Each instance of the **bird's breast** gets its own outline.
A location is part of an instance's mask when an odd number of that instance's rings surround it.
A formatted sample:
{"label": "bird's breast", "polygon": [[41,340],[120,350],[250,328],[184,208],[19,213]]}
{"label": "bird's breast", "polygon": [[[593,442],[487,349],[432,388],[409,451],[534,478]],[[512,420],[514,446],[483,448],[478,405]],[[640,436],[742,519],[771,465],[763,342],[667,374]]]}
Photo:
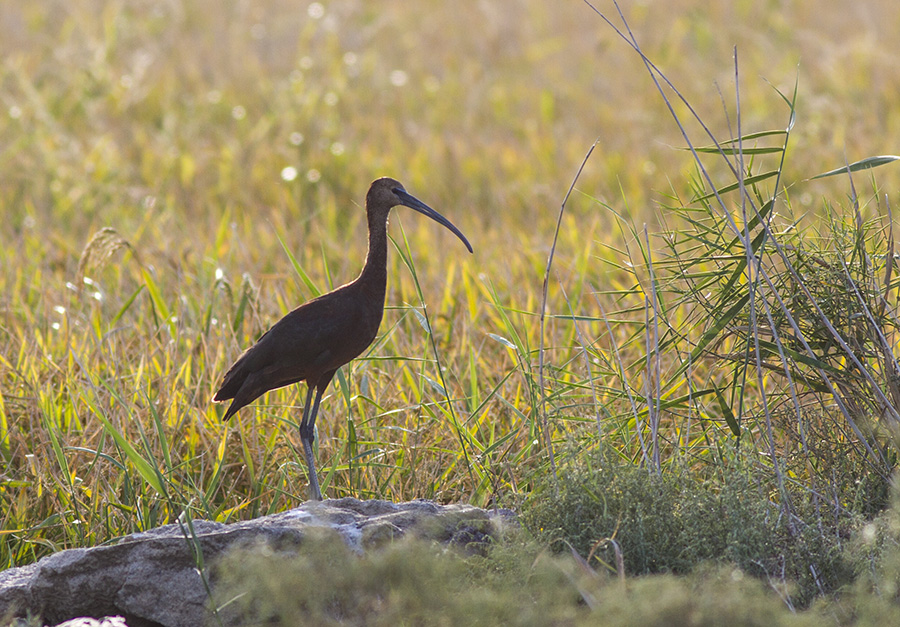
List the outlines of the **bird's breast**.
{"label": "bird's breast", "polygon": [[362,353],[370,346],[377,336],[383,314],[384,299],[376,294],[374,299],[362,289],[348,289],[345,297],[336,299],[332,304],[328,322],[323,324],[323,330],[328,337],[326,341],[324,337],[316,343],[326,349],[322,357],[336,367],[348,362]]}

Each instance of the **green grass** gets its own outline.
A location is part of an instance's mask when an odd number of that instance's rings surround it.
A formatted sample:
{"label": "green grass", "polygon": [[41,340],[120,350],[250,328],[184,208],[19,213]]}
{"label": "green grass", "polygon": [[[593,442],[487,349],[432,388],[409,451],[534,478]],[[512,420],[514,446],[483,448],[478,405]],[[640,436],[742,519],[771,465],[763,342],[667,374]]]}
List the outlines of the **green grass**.
{"label": "green grass", "polygon": [[[439,624],[594,625],[599,621],[614,626],[794,625],[881,625],[897,623],[900,612],[895,596],[898,567],[898,503],[847,539],[841,552],[833,550],[842,540],[805,532],[801,542],[780,535],[775,518],[765,516],[766,501],[751,497],[755,488],[745,482],[720,498],[708,493],[694,494],[677,480],[650,481],[646,474],[621,468],[600,474],[613,485],[605,514],[581,519],[601,532],[610,514],[618,516],[614,537],[592,547],[566,546],[561,556],[548,550],[543,538],[538,542],[521,530],[509,529],[485,552],[468,552],[431,543],[421,538],[391,542],[357,556],[335,535],[311,535],[299,549],[284,547],[251,548],[233,552],[213,571],[218,585],[214,604],[220,624],[295,625],[299,615],[317,624]],[[642,553],[627,545],[634,542],[671,564],[704,554],[690,569],[617,576],[615,567],[594,569],[581,555],[597,555],[616,542],[626,556]],[[816,575],[826,583],[843,583],[802,612],[790,605],[797,592],[793,584],[781,585],[778,569],[804,568],[810,584],[809,566],[819,566]],[[560,507],[543,513],[561,518],[580,510],[572,498],[578,490],[577,482],[570,482]],[[659,501],[657,514],[674,505],[672,518],[640,510],[650,493]],[[822,557],[858,576],[826,570]],[[728,536],[728,545],[702,545],[702,539]],[[629,509],[654,519],[647,522],[624,512]],[[776,545],[780,541],[788,562],[780,562]],[[587,506],[597,515],[598,502]],[[701,511],[697,505],[714,506]]]}
{"label": "green grass", "polygon": [[[224,569],[238,564],[251,583],[249,588],[243,580],[233,587],[234,578],[224,574],[219,599],[222,605],[219,615],[223,625],[296,625],[300,615],[319,625],[384,625],[405,624],[428,625],[591,625],[600,620],[609,625],[814,625],[814,616],[794,616],[774,595],[766,594],[762,585],[734,569],[709,570],[688,580],[669,576],[635,579],[626,583],[595,572],[571,560],[555,557],[519,540],[514,549],[499,547],[485,558],[444,551],[417,541],[402,541],[359,558],[338,539],[323,538],[309,541],[301,553],[269,551],[265,558],[258,552],[238,552],[223,563]],[[708,592],[695,595],[694,586]]]}
{"label": "green grass", "polygon": [[719,481],[698,484],[694,476],[674,470],[657,477],[628,464],[591,461],[564,473],[559,498],[535,498],[522,514],[527,528],[556,551],[589,556],[589,563],[606,573],[639,576],[658,574],[686,575],[713,566],[732,567],[768,583],[785,596],[794,607],[806,607],[816,598],[854,582],[858,563],[847,540],[859,525],[859,519],[846,511],[832,513],[827,523],[798,489],[793,494],[798,498],[788,523],[779,514],[778,504],[771,502],[764,477],[739,468],[726,469]]}
{"label": "green grass", "polygon": [[[270,393],[225,425],[210,398],[230,362],[288,309],[356,276],[366,253],[362,197],[370,180],[388,174],[457,224],[476,248],[471,257],[451,235],[399,207],[392,216],[387,309],[379,338],[367,353],[340,372],[321,407],[317,445],[323,490],[330,496],[460,501],[541,511],[564,498],[554,549],[564,540],[582,552],[614,531],[593,529],[576,504],[621,474],[635,497],[660,508],[656,495],[626,470],[637,466],[647,481],[671,481],[666,502],[680,504],[684,491],[711,507],[742,495],[737,467],[755,482],[748,514],[771,549],[729,559],[760,576],[740,560],[779,560],[792,566],[767,580],[799,589],[784,598],[800,605],[859,578],[840,576],[819,586],[786,549],[790,537],[816,542],[828,559],[848,559],[844,539],[883,510],[896,457],[897,365],[897,272],[891,224],[900,174],[897,164],[813,179],[847,163],[898,152],[900,77],[889,51],[900,23],[900,9],[883,0],[850,10],[825,10],[812,1],[771,9],[758,3],[636,3],[622,8],[642,50],[691,103],[697,118],[668,86],[659,93],[637,54],[583,3],[410,7],[407,3],[295,5],[276,2],[172,5],[76,0],[60,10],[18,6],[0,8],[0,417],[0,566],[24,565],[61,548],[96,545],[188,514],[226,522],[282,510],[305,498],[307,485],[296,428],[304,391],[290,388]],[[628,574],[694,572],[705,556],[691,552],[644,567],[636,552],[624,555]],[[703,516],[674,520],[686,532],[707,528],[713,546],[722,531]],[[542,282],[557,222],[559,228],[543,307]],[[594,140],[598,140],[561,214],[566,191]],[[634,524],[651,535],[664,514]]]}

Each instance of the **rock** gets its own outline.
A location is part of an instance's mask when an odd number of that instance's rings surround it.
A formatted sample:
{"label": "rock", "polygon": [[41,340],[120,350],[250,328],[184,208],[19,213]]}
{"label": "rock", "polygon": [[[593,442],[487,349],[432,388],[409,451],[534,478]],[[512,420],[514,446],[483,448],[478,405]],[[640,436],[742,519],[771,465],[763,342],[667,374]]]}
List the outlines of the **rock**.
{"label": "rock", "polygon": [[480,551],[496,535],[504,523],[514,523],[514,515],[506,509],[494,514],[468,505],[441,505],[421,500],[398,504],[384,501],[347,498],[307,503],[292,510],[249,521],[226,524],[194,519],[189,525],[173,524],[128,536],[111,546],[65,550],[44,558],[37,563],[0,572],[0,617],[36,615],[52,625],[75,619],[113,617],[108,624],[132,627],[196,627],[207,623],[207,586],[216,583],[204,580],[205,567],[229,549],[264,543],[282,548],[302,545],[304,534],[314,527],[335,530],[351,548],[360,552],[409,533]]}

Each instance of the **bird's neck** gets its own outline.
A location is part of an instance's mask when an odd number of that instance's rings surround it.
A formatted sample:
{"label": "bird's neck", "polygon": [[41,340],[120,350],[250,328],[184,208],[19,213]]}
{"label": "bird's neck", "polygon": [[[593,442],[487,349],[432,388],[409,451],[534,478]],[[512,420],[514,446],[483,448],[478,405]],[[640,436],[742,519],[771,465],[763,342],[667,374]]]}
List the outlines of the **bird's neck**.
{"label": "bird's neck", "polygon": [[368,290],[372,292],[374,297],[379,295],[382,307],[386,290],[387,270],[386,266],[387,260],[387,216],[383,217],[368,215],[368,251],[364,267],[357,281],[362,284]]}

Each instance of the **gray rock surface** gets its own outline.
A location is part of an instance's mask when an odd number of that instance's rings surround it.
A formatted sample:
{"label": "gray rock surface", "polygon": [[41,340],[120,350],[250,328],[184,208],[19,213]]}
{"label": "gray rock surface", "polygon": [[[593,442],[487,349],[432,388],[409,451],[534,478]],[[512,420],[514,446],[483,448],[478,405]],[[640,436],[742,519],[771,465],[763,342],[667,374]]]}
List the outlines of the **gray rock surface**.
{"label": "gray rock surface", "polygon": [[314,528],[334,529],[351,548],[360,552],[409,533],[477,549],[496,535],[503,523],[515,521],[511,512],[492,513],[467,505],[438,505],[427,500],[403,503],[345,498],[320,502],[308,502],[292,510],[244,522],[225,524],[199,520],[192,521],[193,534],[186,525],[173,524],[125,537],[115,545],[61,551],[30,565],[0,572],[0,617],[38,615],[50,626],[77,618],[121,616],[129,627],[198,627],[208,623],[207,590],[198,564],[208,565],[228,549],[265,543],[283,548],[294,545],[301,551],[304,535]]}

